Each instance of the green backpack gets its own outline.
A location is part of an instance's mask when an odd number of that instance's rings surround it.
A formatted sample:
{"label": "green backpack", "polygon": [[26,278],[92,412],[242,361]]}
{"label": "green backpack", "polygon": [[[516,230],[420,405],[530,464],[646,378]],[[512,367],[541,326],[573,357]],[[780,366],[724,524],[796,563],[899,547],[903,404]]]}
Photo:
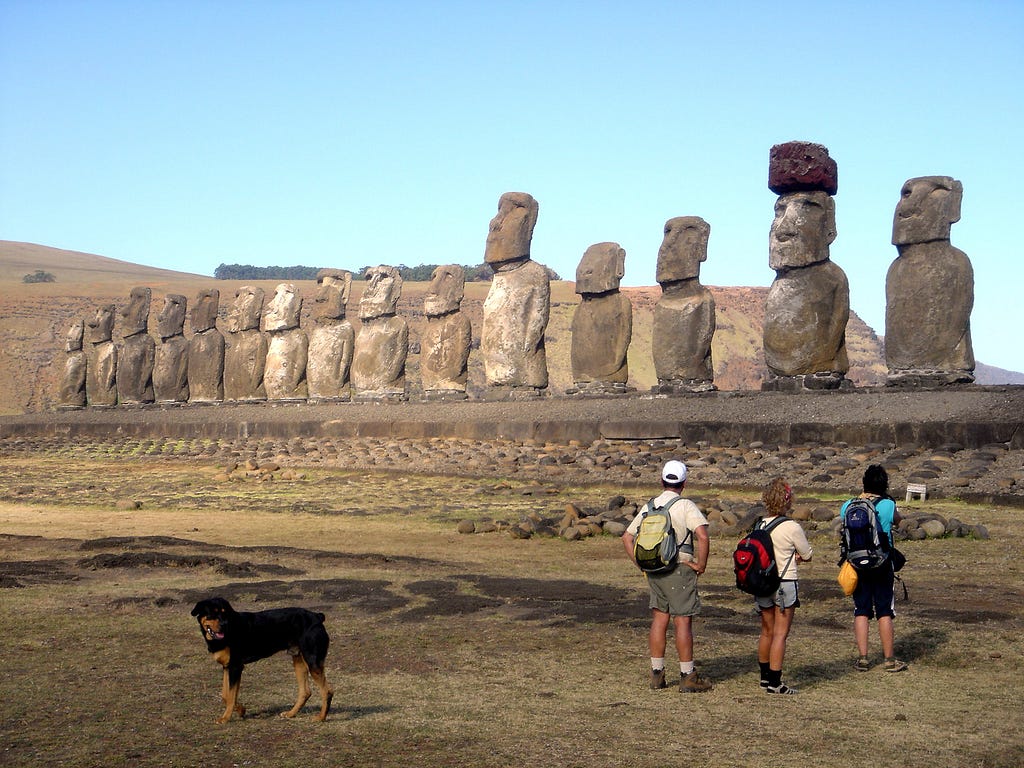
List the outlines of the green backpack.
{"label": "green backpack", "polygon": [[[669,511],[673,504],[683,497],[677,496],[663,506],[655,506],[653,497],[646,505],[634,542],[633,554],[638,567],[646,573],[658,574],[672,571],[677,566],[677,555],[680,549],[687,550],[685,539],[682,547],[678,544],[675,536]],[[687,532],[686,540],[690,539],[691,534]],[[688,550],[692,552],[692,543]]]}

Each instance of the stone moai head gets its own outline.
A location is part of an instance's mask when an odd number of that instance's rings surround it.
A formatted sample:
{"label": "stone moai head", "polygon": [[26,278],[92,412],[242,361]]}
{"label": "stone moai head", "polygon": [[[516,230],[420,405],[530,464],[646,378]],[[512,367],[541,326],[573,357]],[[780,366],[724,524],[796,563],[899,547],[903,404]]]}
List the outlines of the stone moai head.
{"label": "stone moai head", "polygon": [[608,293],[619,289],[621,279],[624,275],[625,250],[616,242],[604,242],[591,245],[584,253],[577,267],[575,279],[575,292],[579,295]]}
{"label": "stone moai head", "polygon": [[775,206],[775,216],[770,230],[769,255],[769,265],[776,271],[806,266],[829,259],[829,245],[834,241],[837,234],[835,218],[835,207],[833,199],[823,191],[789,193],[779,197]]}
{"label": "stone moai head", "polygon": [[893,225],[892,243],[896,246],[945,240],[950,238],[951,225],[960,220],[963,189],[961,182],[947,176],[928,176],[908,179],[903,185],[900,199],[895,210]]}
{"label": "stone moai head", "polygon": [[806,266],[829,259],[829,246],[836,237],[835,207],[832,197],[838,190],[837,164],[823,145],[799,141],[793,141],[771,147],[769,161],[769,188],[780,196],[775,207],[775,217],[770,231],[769,264],[776,271]]}
{"label": "stone moai head", "polygon": [[656,280],[660,285],[699,277],[700,263],[706,261],[708,244],[710,233],[710,225],[700,217],[693,216],[671,218],[665,224],[663,241],[658,253],[656,272]]}
{"label": "stone moai head", "polygon": [[136,287],[131,289],[128,304],[123,307],[120,312],[122,319],[122,336],[127,337],[147,331],[151,302],[151,289],[147,287]]}
{"label": "stone moai head", "polygon": [[66,342],[65,347],[65,351],[69,353],[81,351],[83,347],[85,324],[83,320],[77,318],[67,330],[65,338]]}
{"label": "stone moai head", "polygon": [[111,341],[113,331],[115,316],[115,308],[113,304],[98,307],[93,318],[88,321],[87,325],[89,329],[88,335],[90,343],[96,344]]}
{"label": "stone moai head", "polygon": [[499,201],[498,212],[490,222],[485,251],[485,263],[493,266],[509,262],[529,260],[532,237],[539,213],[539,203],[528,193],[510,192],[502,195]]}
{"label": "stone moai head", "polygon": [[262,288],[254,286],[241,286],[235,293],[233,302],[227,314],[227,329],[231,334],[249,330],[255,330],[259,328],[262,314],[265,294]]}
{"label": "stone moai head", "polygon": [[215,328],[219,307],[219,289],[210,289],[200,291],[197,296],[190,315],[190,323],[193,333],[203,332]]}
{"label": "stone moai head", "polygon": [[166,339],[183,334],[184,323],[186,318],[187,300],[184,295],[176,294],[167,294],[164,299],[164,304],[158,316],[158,333],[161,339]]}
{"label": "stone moai head", "polygon": [[396,314],[398,301],[401,295],[403,281],[397,268],[382,265],[368,269],[364,277],[368,282],[360,300],[360,319],[369,319]]}
{"label": "stone moai head", "polygon": [[457,265],[443,265],[436,267],[432,274],[430,285],[424,297],[424,314],[429,317],[438,317],[455,311],[459,309],[464,296],[465,276],[463,268]]}
{"label": "stone moai head", "polygon": [[299,327],[302,300],[294,285],[290,283],[281,283],[276,287],[275,294],[267,308],[264,318],[264,331],[271,332],[289,330]]}
{"label": "stone moai head", "polygon": [[318,272],[317,276],[318,288],[315,300],[318,318],[331,319],[343,319],[346,314],[346,308],[350,293],[352,281],[352,273],[346,270],[339,270],[323,269]]}

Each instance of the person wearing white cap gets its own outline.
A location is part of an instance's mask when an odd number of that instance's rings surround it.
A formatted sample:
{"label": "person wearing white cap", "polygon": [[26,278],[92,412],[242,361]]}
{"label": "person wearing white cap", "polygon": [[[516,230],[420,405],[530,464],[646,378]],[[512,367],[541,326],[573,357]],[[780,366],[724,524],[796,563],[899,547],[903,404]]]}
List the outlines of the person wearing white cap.
{"label": "person wearing white cap", "polygon": [[687,468],[682,461],[669,460],[662,469],[662,493],[648,502],[630,524],[622,537],[625,550],[634,561],[634,542],[644,517],[652,509],[671,504],[668,510],[679,549],[675,568],[665,573],[648,573],[649,601],[652,617],[649,638],[649,649],[651,660],[651,689],[665,688],[665,655],[669,622],[673,625],[681,676],[679,691],[685,693],[697,693],[711,690],[712,683],[695,672],[693,646],[692,617],[700,612],[700,602],[697,587],[698,576],[705,571],[709,552],[708,521],[694,502],[681,496],[687,477]]}

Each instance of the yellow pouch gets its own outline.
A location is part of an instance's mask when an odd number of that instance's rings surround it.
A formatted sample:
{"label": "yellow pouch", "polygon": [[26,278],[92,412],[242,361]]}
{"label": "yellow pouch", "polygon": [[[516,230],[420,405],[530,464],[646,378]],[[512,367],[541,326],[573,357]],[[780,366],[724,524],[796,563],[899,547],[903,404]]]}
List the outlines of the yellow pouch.
{"label": "yellow pouch", "polygon": [[844,561],[837,576],[837,580],[845,595],[852,595],[857,585],[858,577],[857,571],[853,567],[848,561]]}

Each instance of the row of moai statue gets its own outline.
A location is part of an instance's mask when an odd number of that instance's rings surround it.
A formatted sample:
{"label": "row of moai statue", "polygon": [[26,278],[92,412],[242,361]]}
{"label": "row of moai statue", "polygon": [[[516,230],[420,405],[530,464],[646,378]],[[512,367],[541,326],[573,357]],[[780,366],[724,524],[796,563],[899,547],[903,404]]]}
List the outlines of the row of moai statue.
{"label": "row of moai statue", "polygon": [[[353,276],[345,270],[321,270],[311,332],[300,327],[301,298],[292,284],[280,284],[265,313],[262,288],[241,287],[227,315],[227,337],[216,328],[220,292],[201,291],[190,313],[193,336],[186,341],[183,330],[187,303],[183,295],[168,295],[158,318],[159,344],[148,334],[150,288],[135,288],[122,311],[122,342],[113,343],[114,306],[101,307],[89,323],[75,323],[69,332],[60,405],[72,407],[143,403],[382,400],[405,399],[409,329],[397,310],[403,281],[395,267],[380,266],[370,270],[359,306],[360,332],[344,318]],[[837,166],[824,146],[793,141],[771,148],[768,187],[779,196],[769,237],[769,264],[776,274],[766,300],[763,345],[767,374],[761,388],[768,390],[832,389],[849,386],[845,335],[849,314],[849,285],[844,271],[830,260],[829,247],[836,237]],[[899,252],[886,277],[886,357],[890,385],[972,383],[974,364],[969,323],[973,300],[973,273],[968,258],[949,243],[951,225],[959,220],[963,186],[950,177],[932,176],[907,180],[896,208],[892,240]],[[486,240],[485,261],[495,272],[484,305],[480,347],[488,395],[520,400],[546,394],[548,377],[544,339],[550,312],[549,270],[531,259],[530,248],[540,206],[528,193],[503,194]],[[663,292],[653,311],[652,350],[658,393],[706,392],[715,389],[711,346],[716,324],[714,296],[699,280],[700,264],[706,260],[711,226],[699,216],[682,216],[666,221],[655,274]],[[619,394],[629,392],[627,355],[632,335],[632,305],[619,289],[626,253],[618,243],[602,242],[587,248],[576,271],[576,291],[581,297],[571,324],[572,394]],[[425,399],[467,398],[468,362],[472,337],[469,318],[461,311],[465,277],[460,266],[437,267],[424,300],[420,374]]]}
{"label": "row of moai statue", "polygon": [[[357,334],[345,315],[353,277],[345,270],[320,270],[311,331],[300,326],[302,299],[292,283],[281,283],[264,311],[264,290],[244,285],[236,293],[226,317],[226,335],[217,328],[219,290],[200,291],[189,315],[193,336],[184,338],[187,298],[178,294],[167,295],[157,319],[159,342],[147,332],[152,290],[135,287],[121,312],[121,343],[113,342],[115,306],[101,306],[90,321],[74,323],[68,332],[66,361],[60,400],[63,407],[232,402],[380,400],[405,397],[408,322],[396,312],[403,281],[396,268],[382,266],[371,269],[359,305],[361,324]],[[423,304],[426,317],[421,368],[424,391],[429,397],[465,396],[470,339],[470,320],[460,312],[465,280],[461,266],[438,266]]]}

